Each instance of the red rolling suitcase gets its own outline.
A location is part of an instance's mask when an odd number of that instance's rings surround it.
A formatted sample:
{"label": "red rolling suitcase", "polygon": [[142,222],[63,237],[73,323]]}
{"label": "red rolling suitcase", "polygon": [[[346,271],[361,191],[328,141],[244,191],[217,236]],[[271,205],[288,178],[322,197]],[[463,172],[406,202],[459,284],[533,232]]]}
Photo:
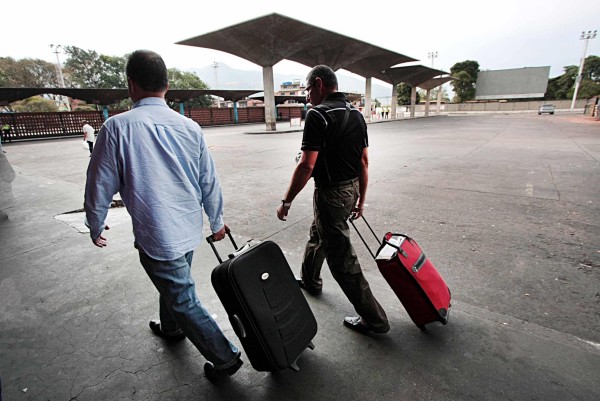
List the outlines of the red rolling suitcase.
{"label": "red rolling suitcase", "polygon": [[[405,234],[387,233],[381,242],[376,254],[373,254],[370,248],[352,221],[351,223],[375,260],[380,271],[399,299],[413,321],[423,331],[426,324],[436,321],[446,324],[448,321],[451,296],[450,290],[437,270],[432,263],[425,255],[415,240]],[[379,239],[364,217],[363,219],[373,235]]]}
{"label": "red rolling suitcase", "polygon": [[306,348],[315,349],[312,340],[317,332],[317,322],[279,246],[271,241],[265,241],[252,246],[247,245],[239,250],[229,232],[228,234],[236,252],[223,262],[212,241],[212,237],[207,238],[220,263],[212,272],[211,277],[212,284],[227,313],[233,328],[240,341],[253,368],[259,371],[280,371],[288,368],[299,370],[296,361]]}

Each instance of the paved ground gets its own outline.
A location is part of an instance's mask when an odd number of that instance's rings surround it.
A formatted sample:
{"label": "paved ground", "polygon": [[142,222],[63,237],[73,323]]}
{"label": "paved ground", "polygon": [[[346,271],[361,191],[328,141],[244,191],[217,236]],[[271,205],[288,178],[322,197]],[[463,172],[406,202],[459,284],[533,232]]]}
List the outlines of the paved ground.
{"label": "paved ground", "polygon": [[[146,322],[157,315],[157,294],[139,264],[132,243],[131,223],[120,208],[109,213],[109,248],[97,249],[85,235],[54,216],[81,208],[88,156],[76,139],[8,144],[6,155],[18,174],[11,186],[16,202],[8,212],[10,220],[0,223],[0,374],[3,400],[383,400],[600,400],[600,124],[578,114],[559,113],[553,116],[524,114],[440,117],[370,124],[371,182],[366,216],[378,231],[405,231],[418,240],[446,279],[454,297],[449,325],[433,325],[423,334],[412,323],[357,238],[354,242],[374,292],[388,313],[392,329],[388,335],[364,337],[341,326],[342,319],[353,311],[327,270],[323,296],[307,297],[320,325],[313,351],[307,351],[299,361],[301,371],[272,374],[254,371],[248,362],[232,379],[216,387],[203,378],[203,359],[188,341],[169,347],[151,333]],[[239,241],[270,238],[281,245],[293,269],[297,272],[311,216],[311,191],[307,188],[294,203],[287,223],[276,220],[275,212],[289,179],[301,136],[297,131],[272,135],[246,135],[262,126],[206,128],[206,136],[219,170],[226,200],[226,220]],[[194,268],[200,297],[230,338],[239,345],[208,279],[216,260],[204,243],[196,254]]]}

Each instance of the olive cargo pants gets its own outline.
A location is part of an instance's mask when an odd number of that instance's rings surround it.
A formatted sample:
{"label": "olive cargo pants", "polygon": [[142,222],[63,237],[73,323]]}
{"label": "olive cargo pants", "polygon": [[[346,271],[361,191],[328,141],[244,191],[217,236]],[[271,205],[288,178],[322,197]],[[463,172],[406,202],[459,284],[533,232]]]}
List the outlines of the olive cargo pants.
{"label": "olive cargo pants", "polygon": [[305,286],[318,291],[323,287],[320,273],[323,261],[326,260],[333,276],[357,312],[368,324],[377,329],[389,327],[386,314],[371,292],[369,285],[363,274],[359,261],[350,240],[350,231],[347,221],[358,199],[359,193],[358,178],[348,181],[326,186],[315,185],[313,200],[314,208],[314,219],[310,229],[310,237],[305,249],[301,273]]}

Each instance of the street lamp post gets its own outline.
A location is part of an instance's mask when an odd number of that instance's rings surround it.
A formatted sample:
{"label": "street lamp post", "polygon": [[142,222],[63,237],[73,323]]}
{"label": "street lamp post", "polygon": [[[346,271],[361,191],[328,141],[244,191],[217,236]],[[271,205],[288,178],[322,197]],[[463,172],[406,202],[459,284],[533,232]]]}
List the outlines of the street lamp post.
{"label": "street lamp post", "polygon": [[582,80],[582,75],[586,56],[588,43],[590,39],[595,39],[597,32],[595,29],[593,32],[591,31],[586,32],[582,31],[580,38],[580,40],[585,40],[583,54],[580,63],[578,74],[576,79],[574,92],[572,101],[571,106],[571,110],[573,110],[575,105],[580,84]]}
{"label": "street lamp post", "polygon": [[[218,89],[219,84],[218,83],[218,74],[217,69],[219,68],[219,64],[215,61],[213,64],[214,72],[215,85],[215,89]],[[217,96],[217,107],[220,108],[220,98],[221,97]]]}
{"label": "street lamp post", "polygon": [[[65,87],[64,79],[62,71],[62,67],[60,61],[59,55],[61,48],[62,50],[62,45],[55,45],[51,44],[48,46],[52,49],[56,49],[53,51],[56,55],[57,63],[56,65],[57,75],[58,82],[61,88]],[[64,100],[64,96],[60,95],[61,102],[64,103],[68,111],[71,111],[69,102]]]}
{"label": "street lamp post", "polygon": [[431,66],[433,69],[434,65],[434,59],[438,57],[438,52],[437,51],[433,52],[429,52],[427,57],[431,59]]}
{"label": "street lamp post", "polygon": [[[433,51],[435,52],[429,52],[427,57],[431,59],[431,68],[435,67],[434,66],[434,60],[439,57],[438,56],[438,51]],[[439,114],[441,95],[441,86],[436,90],[438,90],[437,97],[438,98],[437,105],[437,114]],[[427,92],[427,102],[429,102],[429,98],[430,96],[429,89]],[[427,104],[427,108],[428,110],[428,106]],[[427,109],[427,113],[428,115],[428,111]]]}

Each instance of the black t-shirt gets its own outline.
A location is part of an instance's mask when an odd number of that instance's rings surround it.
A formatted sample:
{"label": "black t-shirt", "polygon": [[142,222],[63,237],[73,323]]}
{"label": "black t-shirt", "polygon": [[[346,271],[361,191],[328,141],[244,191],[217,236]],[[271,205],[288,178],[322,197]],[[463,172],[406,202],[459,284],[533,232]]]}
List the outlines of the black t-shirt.
{"label": "black t-shirt", "polygon": [[[361,171],[361,160],[363,148],[368,147],[368,139],[366,123],[360,111],[349,104],[343,93],[335,92],[326,97],[322,103],[309,110],[306,117],[301,150],[319,151],[319,153],[315,167],[312,174],[316,182],[324,184],[349,180],[358,177]],[[349,110],[347,125],[342,133],[340,129],[347,110]]]}

